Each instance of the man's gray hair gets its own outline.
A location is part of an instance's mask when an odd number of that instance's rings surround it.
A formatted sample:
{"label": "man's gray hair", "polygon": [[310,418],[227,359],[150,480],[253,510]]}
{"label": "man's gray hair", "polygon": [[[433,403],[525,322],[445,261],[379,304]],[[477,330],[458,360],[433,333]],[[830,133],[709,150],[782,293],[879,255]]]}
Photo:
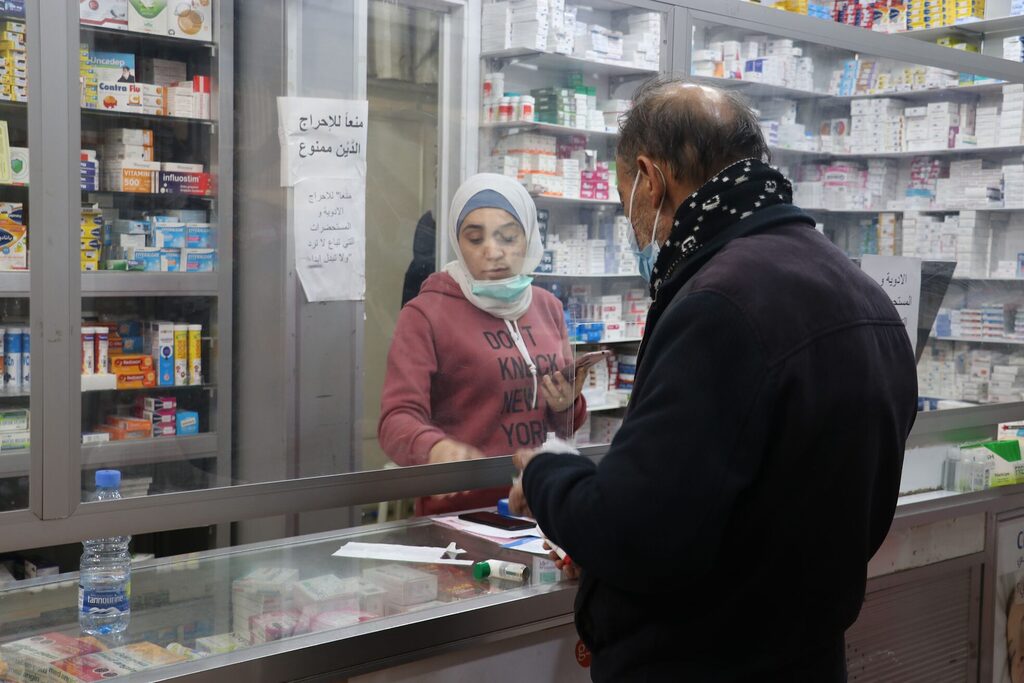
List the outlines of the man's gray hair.
{"label": "man's gray hair", "polygon": [[631,177],[636,171],[636,158],[642,154],[668,163],[672,174],[678,181],[700,185],[724,168],[747,157],[770,161],[770,152],[764,140],[756,114],[743,97],[734,91],[708,87],[677,78],[656,77],[642,84],[634,94],[634,105],[621,119],[617,156]]}

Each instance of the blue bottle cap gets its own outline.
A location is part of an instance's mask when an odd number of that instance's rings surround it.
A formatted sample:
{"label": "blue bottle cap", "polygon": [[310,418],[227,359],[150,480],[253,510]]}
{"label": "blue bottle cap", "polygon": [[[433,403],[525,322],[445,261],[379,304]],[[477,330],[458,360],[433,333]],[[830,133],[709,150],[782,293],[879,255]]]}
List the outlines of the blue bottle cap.
{"label": "blue bottle cap", "polygon": [[510,516],[509,506],[509,502],[508,498],[503,498],[498,501],[497,506],[497,510],[498,514],[506,516]]}
{"label": "blue bottle cap", "polygon": [[95,483],[96,487],[109,488],[118,488],[121,481],[121,474],[119,470],[97,470],[95,474]]}

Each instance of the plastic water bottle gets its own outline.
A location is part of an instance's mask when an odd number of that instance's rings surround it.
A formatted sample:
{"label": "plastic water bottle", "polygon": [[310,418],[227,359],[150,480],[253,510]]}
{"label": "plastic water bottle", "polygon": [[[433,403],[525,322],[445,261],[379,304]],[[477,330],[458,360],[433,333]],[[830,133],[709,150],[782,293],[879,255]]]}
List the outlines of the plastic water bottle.
{"label": "plastic water bottle", "polygon": [[[80,564],[80,581],[78,602],[80,627],[83,632],[92,635],[105,635],[126,631],[130,618],[130,586],[131,559],[128,550],[130,535],[83,541],[83,553]],[[100,470],[95,473],[96,489],[92,501],[121,499],[119,491],[121,476],[119,470]]]}

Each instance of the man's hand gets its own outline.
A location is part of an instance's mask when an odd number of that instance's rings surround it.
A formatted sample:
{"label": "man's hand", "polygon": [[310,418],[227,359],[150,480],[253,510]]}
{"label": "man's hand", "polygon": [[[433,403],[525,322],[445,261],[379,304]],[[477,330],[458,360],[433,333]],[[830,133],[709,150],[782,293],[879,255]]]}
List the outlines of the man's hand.
{"label": "man's hand", "polygon": [[485,458],[485,456],[481,451],[470,445],[448,438],[443,438],[432,447],[429,453],[429,458],[428,462],[431,464],[460,461]]}
{"label": "man's hand", "polygon": [[533,517],[528,505],[522,485],[522,479],[523,473],[529,463],[536,455],[536,451],[527,449],[521,449],[514,454],[513,459],[513,463],[516,468],[518,473],[508,495],[510,512],[515,515]]}
{"label": "man's hand", "polygon": [[567,555],[564,560],[552,548],[549,541],[545,540],[543,544],[545,549],[550,549],[549,558],[555,561],[556,567],[563,572],[563,576],[568,580],[575,580],[579,578],[581,574],[581,570],[579,566],[574,563]]}

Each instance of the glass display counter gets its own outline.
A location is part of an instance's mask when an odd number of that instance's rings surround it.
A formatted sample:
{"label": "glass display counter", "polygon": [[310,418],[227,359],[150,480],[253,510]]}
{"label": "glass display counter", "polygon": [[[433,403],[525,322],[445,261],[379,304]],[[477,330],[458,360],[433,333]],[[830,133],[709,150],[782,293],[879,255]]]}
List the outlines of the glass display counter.
{"label": "glass display counter", "polygon": [[[459,638],[459,620],[531,597],[549,597],[536,604],[545,619],[570,614],[575,584],[560,583],[560,574],[546,557],[500,548],[496,543],[427,521],[385,525],[370,531],[337,532],[141,563],[133,569],[131,623],[125,634],[93,638],[79,633],[76,608],[77,575],[67,574],[22,583],[17,589],[0,590],[0,612],[6,615],[0,629],[0,678],[3,682],[100,680],[163,667],[160,677],[204,675],[210,680],[253,680],[243,673],[249,665],[265,671],[267,658],[285,657],[277,664],[289,673],[265,680],[288,680],[358,665],[365,669],[368,662]],[[331,556],[348,541],[446,547],[452,542],[465,551],[457,557],[475,561],[494,559],[526,564],[531,570],[527,582],[474,578],[472,565],[395,562]],[[330,644],[331,656],[312,656],[310,649]],[[529,620],[529,608],[504,617]],[[347,640],[348,658],[333,648]]]}

